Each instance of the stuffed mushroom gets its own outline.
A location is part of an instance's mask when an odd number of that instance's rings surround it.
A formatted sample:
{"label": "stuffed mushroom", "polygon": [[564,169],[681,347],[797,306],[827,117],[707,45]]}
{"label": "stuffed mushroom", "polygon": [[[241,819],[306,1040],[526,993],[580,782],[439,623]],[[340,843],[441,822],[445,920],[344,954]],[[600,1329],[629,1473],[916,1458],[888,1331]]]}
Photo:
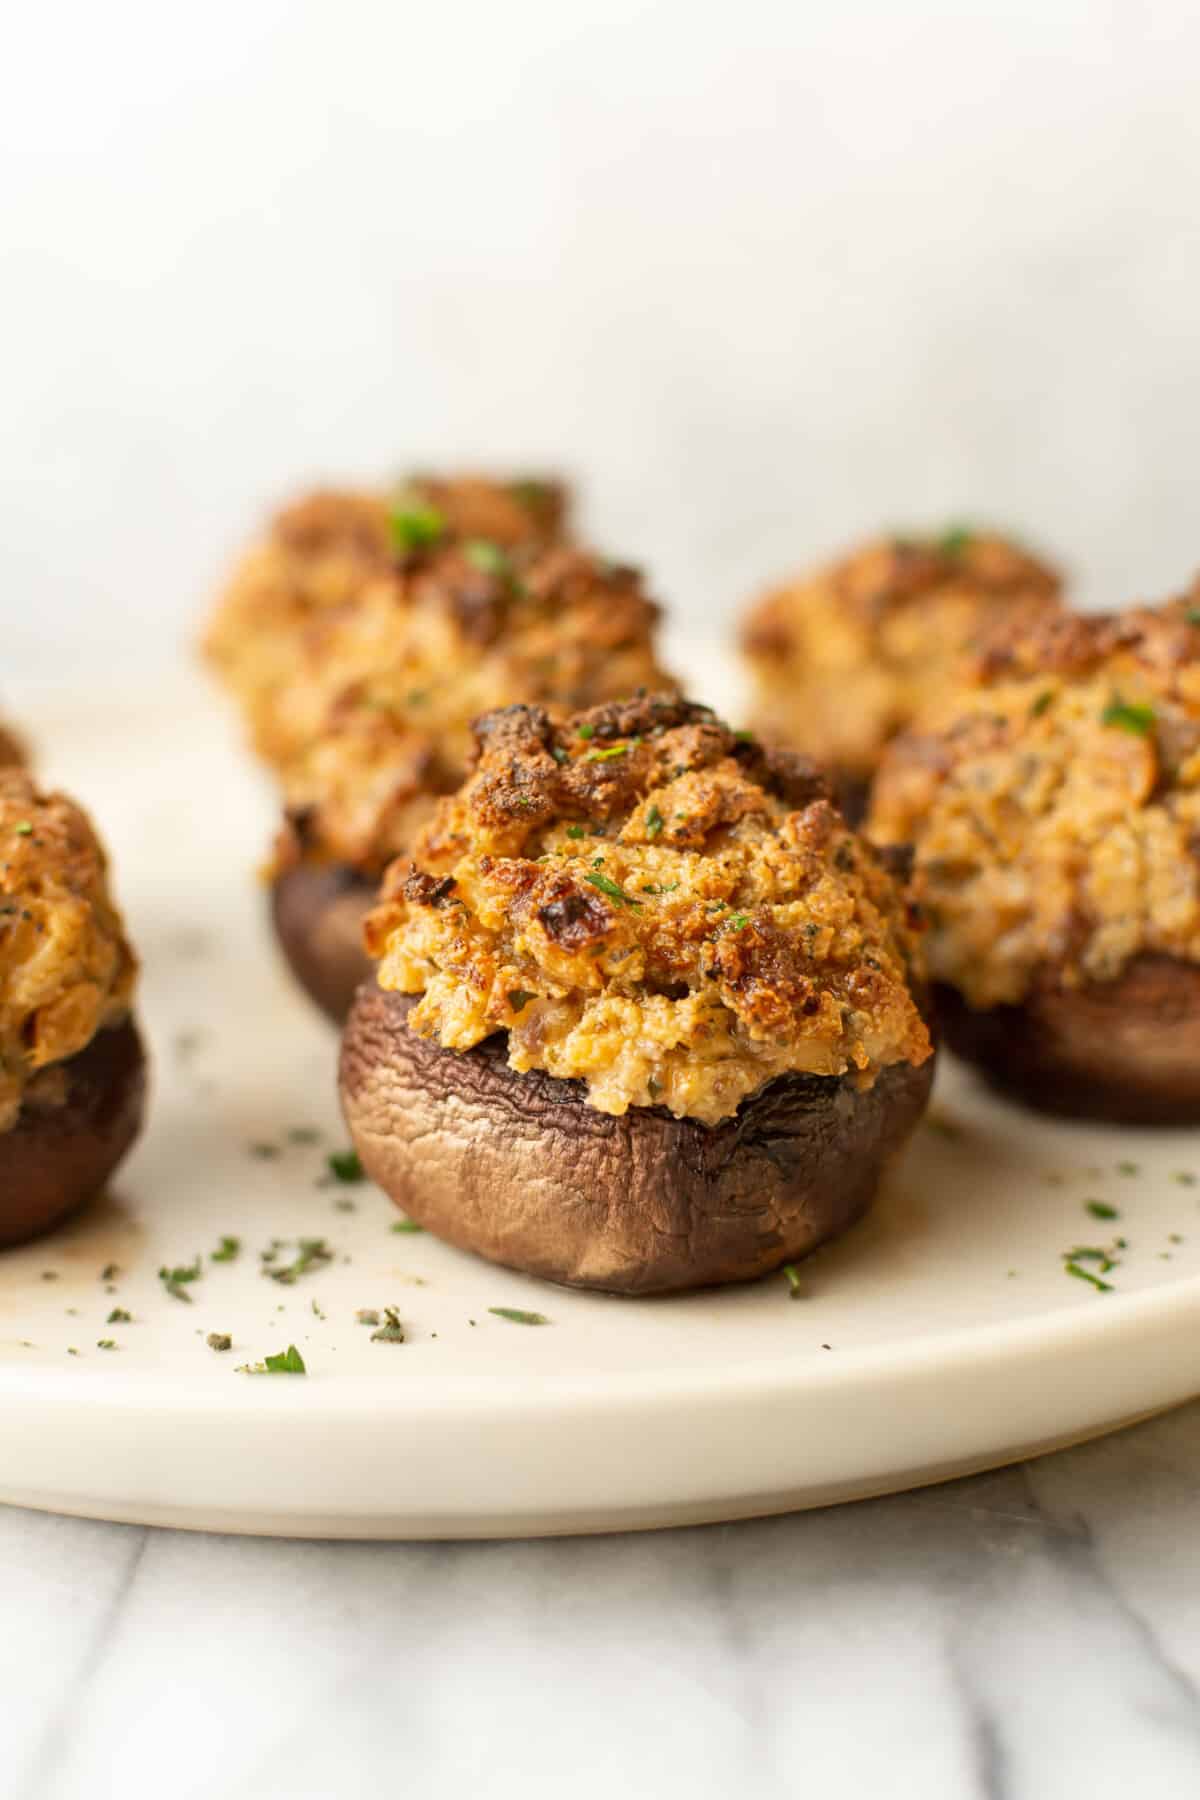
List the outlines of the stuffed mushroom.
{"label": "stuffed mushroom", "polygon": [[999,1086],[1042,1110],[1132,1123],[1200,1120],[1200,597],[1198,593],[1170,604],[1111,616],[1064,618],[1004,634],[982,655],[971,678],[924,723],[890,747],[876,784],[868,831],[878,841],[912,843],[916,886],[929,918],[928,953],[948,1042]]}
{"label": "stuffed mushroom", "polygon": [[845,1230],[870,1204],[884,1168],[915,1127],[933,1079],[932,1043],[922,1004],[919,922],[887,860],[848,829],[810,764],[732,733],[706,708],[662,696],[591,708],[557,724],[543,708],[516,705],[479,720],[477,766],[458,795],[442,801],[410,858],[394,864],[366,930],[377,978],[361,988],[343,1038],[341,1089],[345,1115],[365,1168],[414,1219],[466,1250],[560,1282],[632,1294],[662,1293],[760,1276]]}
{"label": "stuffed mushroom", "polygon": [[792,745],[826,767],[850,817],[862,817],[869,785],[885,744],[951,684],[964,652],[979,635],[1018,613],[1055,611],[1059,606],[1060,580],[1054,571],[1002,537],[956,528],[930,538],[890,537],[869,543],[829,566],[771,592],[751,610],[743,627],[742,643],[754,686],[753,721],[766,741]]}
{"label": "stuffed mushroom", "polygon": [[[230,663],[248,700],[256,742],[275,765],[286,809],[272,877],[275,926],[296,975],[326,1012],[340,1021],[366,968],[360,926],[388,861],[406,849],[439,796],[455,791],[465,773],[474,716],[518,698],[576,707],[665,680],[652,649],[657,613],[634,572],[556,537],[564,516],[561,492],[547,484],[423,484],[405,491],[392,505],[325,496],[282,517],[272,546],[251,561],[256,605],[278,583],[277,603],[257,654]],[[326,597],[292,615],[292,594],[308,583]],[[244,571],[227,604],[235,611],[246,602]],[[239,638],[226,619],[220,641]]]}
{"label": "stuffed mushroom", "polygon": [[11,768],[0,770],[0,1247],[37,1237],[99,1192],[130,1146],[141,1124],[144,1094],[144,1054],[131,1012],[137,966],[109,891],[105,854],[86,815],[64,794],[40,792],[26,774]]}

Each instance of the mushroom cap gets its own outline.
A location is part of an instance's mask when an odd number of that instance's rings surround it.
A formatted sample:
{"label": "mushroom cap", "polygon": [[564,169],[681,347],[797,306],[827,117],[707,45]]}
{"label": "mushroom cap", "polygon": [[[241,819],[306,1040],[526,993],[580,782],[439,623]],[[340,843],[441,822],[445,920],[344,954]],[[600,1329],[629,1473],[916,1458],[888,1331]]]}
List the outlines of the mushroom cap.
{"label": "mushroom cap", "polygon": [[309,997],[336,1024],[341,1025],[348,1013],[359,983],[370,974],[371,966],[362,942],[362,924],[376,897],[377,883],[348,866],[301,863],[280,872],[271,886],[272,923],[290,969]]}
{"label": "mushroom cap", "polygon": [[65,1101],[45,1106],[27,1100],[13,1128],[0,1134],[0,1249],[38,1238],[99,1193],[138,1135],[143,1118],[146,1078],[146,1059],[136,1024],[128,1018],[118,1025],[100,1030],[84,1049],[60,1065],[67,1082]]}
{"label": "mushroom cap", "polygon": [[664,1294],[760,1277],[846,1231],[869,1207],[887,1164],[905,1143],[927,1104],[935,1060],[886,1066],[870,1088],[858,1089],[849,1078],[785,1075],[771,1082],[716,1127],[644,1107],[614,1117],[587,1104],[582,1082],[508,1068],[504,1033],[461,1053],[444,1049],[407,1028],[413,998],[380,989],[373,980],[360,987],[344,1033],[340,1075],[343,1111],[365,1170],[410,1217],[447,1241],[496,1262],[561,1283],[630,1295]]}
{"label": "mushroom cap", "polygon": [[1065,985],[1057,968],[1044,966],[1023,1002],[973,1011],[954,989],[940,984],[935,991],[939,1023],[950,1048],[978,1067],[993,1086],[1039,1110],[1060,1116],[1094,1118],[1125,1124],[1184,1124],[1200,1122],[1200,966],[1166,955],[1144,954],[1134,957],[1113,981]]}

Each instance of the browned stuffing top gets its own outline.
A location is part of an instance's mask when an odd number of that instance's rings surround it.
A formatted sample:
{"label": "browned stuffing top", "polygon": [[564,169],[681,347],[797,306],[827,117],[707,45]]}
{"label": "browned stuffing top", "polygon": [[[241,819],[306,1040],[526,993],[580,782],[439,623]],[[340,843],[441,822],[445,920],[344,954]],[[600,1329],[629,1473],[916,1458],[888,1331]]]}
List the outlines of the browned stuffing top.
{"label": "browned stuffing top", "polygon": [[41,793],[27,775],[17,769],[0,769],[0,1131],[12,1127],[26,1098],[52,1104],[58,1097],[55,1067],[85,1048],[99,1029],[119,1022],[128,1013],[137,966],[108,889],[106,856],[85,813],[61,793]]}
{"label": "browned stuffing top", "polygon": [[755,681],[757,726],[768,740],[791,743],[844,774],[865,778],[872,773],[884,742],[914,719],[952,680],[962,655],[982,632],[1015,615],[1041,616],[1058,610],[1060,583],[1057,573],[1005,539],[983,532],[952,530],[937,538],[886,538],[871,542],[836,563],[769,593],[747,616],[742,641]]}
{"label": "browned stuffing top", "polygon": [[809,763],[732,733],[707,709],[663,695],[592,708],[556,725],[542,708],[516,705],[480,720],[478,764],[459,794],[443,800],[418,839],[414,859],[394,863],[366,932],[382,986],[424,995],[410,1017],[414,1029],[460,1051],[507,1029],[511,1067],[584,1080],[591,1104],[609,1113],[656,1104],[712,1124],[736,1111],[740,1101],[780,1074],[851,1075],[864,1086],[893,1061],[923,1062],[931,1044],[910,984],[922,977],[916,918],[883,859],[846,826]]}
{"label": "browned stuffing top", "polygon": [[1170,604],[1113,615],[1027,621],[985,643],[965,683],[889,749],[877,781],[869,829],[879,841],[914,844],[917,888],[930,916],[930,970],[978,1007],[1019,1002],[1043,973],[1073,983],[1114,979],[1138,952],[1155,952],[1200,962],[1200,589]]}
{"label": "browned stuffing top", "polygon": [[657,612],[635,572],[555,537],[565,507],[560,490],[544,483],[428,482],[391,506],[382,497],[320,496],[281,516],[268,539],[245,560],[217,614],[208,646],[243,699],[259,750],[277,767],[293,824],[283,854],[346,862],[375,873],[409,843],[436,795],[454,790],[465,774],[474,717],[518,698],[571,708],[667,682],[653,651]]}

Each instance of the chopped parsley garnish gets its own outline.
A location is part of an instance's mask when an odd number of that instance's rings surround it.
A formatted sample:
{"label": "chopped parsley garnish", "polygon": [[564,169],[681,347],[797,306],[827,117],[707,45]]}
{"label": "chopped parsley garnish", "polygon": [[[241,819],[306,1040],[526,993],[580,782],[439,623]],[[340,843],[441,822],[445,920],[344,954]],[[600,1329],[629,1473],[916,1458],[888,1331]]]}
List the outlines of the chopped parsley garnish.
{"label": "chopped parsley garnish", "polygon": [[1196,1185],[1197,1179],[1196,1175],[1189,1171],[1176,1171],[1172,1178],[1177,1184],[1189,1187]]}
{"label": "chopped parsley garnish", "polygon": [[657,805],[652,804],[647,811],[645,818],[645,828],[647,837],[654,839],[663,831],[665,821]]}
{"label": "chopped parsley garnish", "polygon": [[959,525],[948,528],[937,541],[937,548],[941,555],[952,558],[961,555],[971,544],[974,534],[969,528]]}
{"label": "chopped parsley garnish", "polygon": [[216,1263],[224,1263],[231,1262],[237,1258],[241,1247],[241,1239],[235,1236],[222,1235],[218,1249],[210,1253],[210,1260]]}
{"label": "chopped parsley garnish", "polygon": [[208,1334],[206,1341],[208,1347],[214,1351],[219,1352],[229,1351],[232,1347],[232,1338],[230,1334],[213,1332]]}
{"label": "chopped parsley garnish", "polygon": [[627,742],[614,745],[609,747],[594,749],[587,753],[584,760],[590,762],[598,762],[612,760],[623,756],[631,749],[637,746],[642,740],[638,737],[634,737]]}
{"label": "chopped parsley garnish", "polygon": [[511,1009],[515,1012],[520,1012],[528,1002],[538,997],[533,991],[517,989],[508,991],[506,998]]}
{"label": "chopped parsley garnish", "polygon": [[97,1341],[97,1347],[103,1350],[110,1351],[114,1350],[118,1347],[114,1339],[105,1338]]}
{"label": "chopped parsley garnish", "polygon": [[1101,712],[1101,724],[1107,727],[1117,728],[1136,735],[1146,735],[1153,730],[1156,720],[1154,709],[1149,705],[1125,702],[1118,696],[1114,696]]}
{"label": "chopped parsley garnish", "polygon": [[192,1264],[174,1267],[164,1266],[158,1270],[159,1278],[163,1283],[166,1291],[170,1296],[186,1303],[192,1303],[192,1296],[188,1293],[186,1285],[200,1278],[202,1271],[201,1260],[198,1255]]}
{"label": "chopped parsley garnish", "polygon": [[1185,621],[1190,625],[1195,626],[1200,625],[1200,608],[1194,607],[1188,607],[1184,613]]}
{"label": "chopped parsley garnish", "polygon": [[1068,1259],[1064,1262],[1065,1272],[1075,1278],[1085,1281],[1101,1292],[1113,1292],[1113,1286],[1092,1272],[1082,1267],[1076,1260]]}
{"label": "chopped parsley garnish", "polygon": [[1119,1161],[1116,1166],[1118,1173],[1125,1177],[1132,1177],[1137,1176],[1140,1172],[1140,1165],[1131,1161]]}
{"label": "chopped parsley garnish", "polygon": [[1037,717],[1043,715],[1053,703],[1054,697],[1054,691],[1050,689],[1045,689],[1032,702],[1029,710],[1032,717]]}
{"label": "chopped parsley garnish", "polygon": [[568,764],[570,760],[568,752],[563,748],[559,746],[552,746],[551,750],[551,754],[555,761],[561,766]]}
{"label": "chopped parsley garnish", "polygon": [[742,744],[752,743],[755,741],[754,737],[754,733],[748,730],[738,730],[733,733],[735,742]]}
{"label": "chopped parsley garnish", "polygon": [[383,1324],[372,1333],[370,1342],[405,1343],[405,1332],[396,1310],[391,1307],[384,1307],[385,1319]]}
{"label": "chopped parsley garnish", "polygon": [[390,1228],[391,1232],[397,1234],[421,1234],[426,1230],[422,1225],[408,1218],[402,1218],[393,1222]]}
{"label": "chopped parsley garnish", "polygon": [[[1081,1245],[1062,1253],[1065,1267],[1071,1273],[1083,1279],[1091,1279],[1089,1274],[1080,1266],[1085,1263],[1096,1263],[1101,1275],[1107,1274],[1118,1265],[1110,1250],[1094,1245]],[[1127,1247],[1125,1238],[1117,1238],[1114,1242],[1114,1249],[1123,1249]],[[1094,1283],[1107,1287],[1107,1283]]]}
{"label": "chopped parsley garnish", "polygon": [[727,933],[739,931],[750,923],[750,916],[738,913],[725,923],[724,929]]}
{"label": "chopped parsley garnish", "polygon": [[803,1297],[803,1286],[799,1272],[794,1264],[788,1264],[783,1266],[782,1272],[787,1280],[789,1289],[789,1299],[796,1300]]}
{"label": "chopped parsley garnish", "polygon": [[511,1322],[526,1325],[546,1325],[551,1322],[546,1316],[536,1312],[507,1307],[491,1307],[487,1310],[493,1315]]}
{"label": "chopped parsley garnish", "polygon": [[107,1325],[132,1323],[132,1316],[127,1310],[118,1307],[111,1311],[106,1320]]}
{"label": "chopped parsley garnish", "polygon": [[1093,1217],[1100,1220],[1114,1220],[1120,1217],[1119,1209],[1109,1203],[1097,1200],[1087,1200],[1085,1204],[1085,1210]]}
{"label": "chopped parsley garnish", "polygon": [[391,511],[389,522],[393,546],[399,552],[406,553],[436,544],[445,531],[445,520],[441,512],[431,506],[415,506]]}
{"label": "chopped parsley garnish", "polygon": [[582,839],[587,835],[584,828],[579,825],[569,825],[566,830],[566,835],[570,838],[576,840]]}
{"label": "chopped parsley garnish", "polygon": [[265,1373],[306,1374],[307,1370],[300,1352],[294,1345],[289,1345],[285,1352],[266,1356],[263,1367]]}
{"label": "chopped parsley garnish", "polygon": [[32,822],[27,821],[21,821],[15,825],[13,829],[17,835],[27,836],[32,834],[33,830]]}
{"label": "chopped parsley garnish", "polygon": [[263,1272],[271,1279],[283,1285],[293,1285],[303,1276],[333,1259],[333,1252],[323,1238],[302,1238],[297,1241],[298,1254],[291,1263],[278,1267],[264,1267]]}
{"label": "chopped parsley garnish", "polygon": [[261,1160],[275,1160],[280,1154],[279,1146],[266,1142],[255,1142],[248,1146],[249,1154]]}
{"label": "chopped parsley garnish", "polygon": [[337,1181],[349,1184],[365,1181],[365,1174],[357,1151],[352,1148],[346,1150],[331,1152],[327,1158],[327,1166],[329,1171]]}
{"label": "chopped parsley garnish", "polygon": [[619,885],[603,874],[591,870],[585,875],[588,882],[604,894],[622,904],[636,910],[640,909],[640,903],[627,894]]}
{"label": "chopped parsley garnish", "polygon": [[488,539],[473,539],[466,542],[463,547],[463,555],[472,566],[484,573],[494,575],[503,575],[508,573],[510,569],[509,557],[502,547]]}
{"label": "chopped parsley garnish", "polygon": [[585,740],[589,740],[594,737],[595,731],[594,726],[589,723],[583,723],[577,729],[577,733],[579,737]]}

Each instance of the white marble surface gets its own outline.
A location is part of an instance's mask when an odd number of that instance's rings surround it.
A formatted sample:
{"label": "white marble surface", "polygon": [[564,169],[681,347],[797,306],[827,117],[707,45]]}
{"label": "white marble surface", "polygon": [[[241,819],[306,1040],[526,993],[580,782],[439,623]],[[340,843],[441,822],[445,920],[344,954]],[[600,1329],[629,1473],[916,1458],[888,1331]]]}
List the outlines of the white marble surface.
{"label": "white marble surface", "polygon": [[1119,1435],[1021,1467],[895,1498],[762,1522],[636,1537],[499,1544],[313,1544],[210,1538],[0,1511],[0,1795],[3,1800],[339,1800],[371,1793],[603,1800],[647,1796],[924,1800],[1193,1799],[1200,1790],[1200,1403]]}

